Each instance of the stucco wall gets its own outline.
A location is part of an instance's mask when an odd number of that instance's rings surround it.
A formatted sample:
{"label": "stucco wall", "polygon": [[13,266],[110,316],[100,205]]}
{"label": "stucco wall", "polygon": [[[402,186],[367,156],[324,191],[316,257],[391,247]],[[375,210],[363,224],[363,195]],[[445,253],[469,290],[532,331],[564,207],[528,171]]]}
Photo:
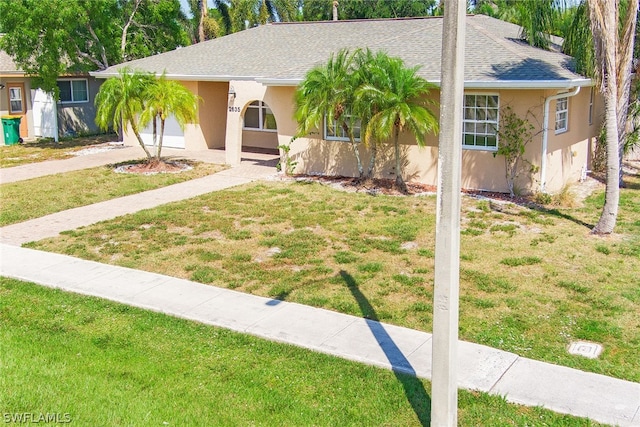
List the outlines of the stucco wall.
{"label": "stucco wall", "polygon": [[[225,146],[227,163],[234,164],[241,160],[241,146],[270,147],[290,143],[297,130],[294,114],[294,87],[268,87],[253,81],[230,81],[236,94],[235,98],[228,96],[229,87],[227,83],[197,82],[182,83],[204,99],[200,112],[200,124],[188,126],[185,135],[188,149],[204,149]],[[602,114],[602,98],[594,95],[592,125],[588,121],[590,88],[582,88],[578,95],[569,99],[569,119],[568,132],[555,134],[555,101],[551,101],[549,110],[546,191],[559,192],[565,184],[579,180],[589,158],[591,147],[598,132]],[[355,156],[348,142],[322,140],[322,131],[317,129],[291,143],[290,157],[298,163],[295,172],[301,173],[357,176]],[[541,166],[543,125],[543,109],[545,98],[560,92],[549,90],[469,90],[464,93],[498,94],[501,109],[509,105],[519,117],[527,117],[534,126],[533,137],[527,147],[525,158],[537,168]],[[464,188],[507,192],[504,159],[491,151],[464,149],[462,155],[462,184]],[[403,178],[433,184],[437,183],[437,134],[428,134],[421,149],[410,134],[402,134],[400,142],[405,165]],[[273,112],[277,123],[277,133],[243,131],[243,119],[247,106],[255,100],[263,100]],[[394,178],[395,170],[392,146],[389,142],[379,150],[375,173],[375,177]],[[524,171],[515,186],[522,192],[538,191],[541,179],[539,171],[532,174]],[[366,147],[359,145],[364,169],[369,164],[370,152]],[[438,108],[436,104],[430,108],[438,117]],[[436,100],[440,97],[437,90],[430,95]]]}
{"label": "stucco wall", "polygon": [[225,143],[227,109],[228,87],[228,83],[224,82],[198,82],[197,87],[197,93],[202,99],[199,111],[199,123],[204,139],[204,146],[197,147],[198,149],[215,148],[219,148],[224,147]]}
{"label": "stucco wall", "polygon": [[72,103],[58,102],[57,106],[58,118],[58,130],[60,136],[88,133],[98,133],[99,129],[95,122],[95,98],[99,90],[102,81],[91,77],[87,77],[88,95],[88,102]]}
{"label": "stucco wall", "polygon": [[[555,135],[555,102],[550,103],[548,135],[546,190],[550,192],[560,191],[565,184],[578,181],[587,162],[591,143],[598,132],[602,108],[602,99],[595,95],[592,125],[588,124],[590,88],[584,88],[579,94],[569,100],[569,131]],[[291,154],[298,163],[297,172],[324,173],[353,176],[357,175],[355,155],[347,142],[325,141],[321,140],[321,130],[314,130],[308,137],[296,140],[292,146]],[[538,90],[495,90],[473,91],[469,90],[464,93],[483,93],[499,95],[501,109],[509,105],[519,117],[527,117],[534,126],[532,141],[528,143],[525,158],[538,169],[541,164],[542,150],[543,108],[545,98],[559,92]],[[503,156],[494,156],[492,151],[463,149],[462,158],[462,186],[465,188],[507,192],[507,188]],[[405,159],[404,179],[433,184],[437,183],[437,135],[429,134],[426,138],[424,148],[420,148],[411,135],[401,135],[401,150]],[[378,154],[376,176],[390,178],[395,176],[392,148],[388,146]],[[540,171],[531,175],[524,170],[515,186],[522,192],[538,191],[540,180]],[[361,155],[365,168],[369,159],[368,150],[364,149]],[[431,108],[436,116],[439,112],[436,106]],[[288,99],[293,99],[293,88]],[[437,98],[438,93],[432,95]]]}

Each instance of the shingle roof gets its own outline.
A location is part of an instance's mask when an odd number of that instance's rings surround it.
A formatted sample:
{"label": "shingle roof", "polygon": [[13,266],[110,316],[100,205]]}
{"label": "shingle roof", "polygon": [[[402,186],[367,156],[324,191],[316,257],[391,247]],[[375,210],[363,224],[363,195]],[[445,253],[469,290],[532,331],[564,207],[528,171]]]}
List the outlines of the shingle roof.
{"label": "shingle roof", "polygon": [[0,50],[0,74],[16,74],[20,75],[24,74],[22,70],[19,69],[11,57],[4,51]]}
{"label": "shingle roof", "polygon": [[[188,80],[211,80],[254,79],[270,84],[295,84],[303,79],[307,71],[317,64],[325,62],[331,53],[343,48],[370,48],[375,51],[382,50],[391,56],[401,57],[408,66],[421,65],[419,74],[431,82],[439,82],[442,38],[442,17],[404,19],[279,23],[260,26],[223,37],[112,67],[95,75],[103,78],[116,74],[118,68],[127,65],[135,69],[159,73],[166,71],[167,77]],[[534,48],[519,40],[520,27],[488,16],[467,16],[465,68],[465,86],[470,87],[507,87],[527,84],[531,87],[556,87],[591,83],[573,71],[571,58],[561,53]]]}

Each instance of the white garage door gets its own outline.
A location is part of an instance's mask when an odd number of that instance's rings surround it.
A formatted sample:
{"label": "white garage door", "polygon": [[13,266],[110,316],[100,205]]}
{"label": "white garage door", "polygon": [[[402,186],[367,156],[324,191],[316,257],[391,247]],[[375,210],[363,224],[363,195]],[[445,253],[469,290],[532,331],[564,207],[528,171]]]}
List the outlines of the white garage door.
{"label": "white garage door", "polygon": [[[163,148],[185,148],[185,142],[184,133],[173,116],[169,116],[165,122],[165,125],[163,141]],[[145,145],[153,145],[153,131],[152,124],[149,124],[146,128],[141,131],[141,136]]]}

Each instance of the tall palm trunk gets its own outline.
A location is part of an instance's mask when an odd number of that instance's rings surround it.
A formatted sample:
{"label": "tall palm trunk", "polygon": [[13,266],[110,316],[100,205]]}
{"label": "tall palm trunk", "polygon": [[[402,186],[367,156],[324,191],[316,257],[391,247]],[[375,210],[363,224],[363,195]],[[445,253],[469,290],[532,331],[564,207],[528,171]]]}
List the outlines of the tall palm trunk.
{"label": "tall palm trunk", "polygon": [[618,135],[615,86],[609,82],[607,89],[605,101],[605,118],[607,137],[606,154],[607,158],[606,179],[605,202],[599,221],[592,231],[595,234],[608,234],[612,233],[617,220],[619,199],[620,151],[617,143],[618,139]]}
{"label": "tall palm trunk", "polygon": [[596,57],[599,61],[601,67],[599,72],[605,94],[605,124],[607,136],[606,152],[607,156],[605,203],[599,220],[591,233],[598,234],[608,234],[612,233],[616,223],[618,214],[620,158],[618,131],[618,80],[616,54],[617,56],[617,17],[615,4],[606,0],[589,0],[590,21],[594,35],[594,43],[596,47]]}

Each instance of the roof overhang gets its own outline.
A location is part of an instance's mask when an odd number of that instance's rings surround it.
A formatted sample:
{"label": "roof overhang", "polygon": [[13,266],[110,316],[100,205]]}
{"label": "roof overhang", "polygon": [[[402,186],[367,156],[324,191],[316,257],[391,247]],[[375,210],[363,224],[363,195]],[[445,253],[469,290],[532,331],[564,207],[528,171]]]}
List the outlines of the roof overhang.
{"label": "roof overhang", "polygon": [[[465,81],[464,88],[467,89],[568,89],[578,87],[584,87],[593,86],[593,80],[586,78],[581,79],[563,80],[542,80],[520,81]],[[439,86],[441,82],[432,82],[438,86]]]}
{"label": "roof overhang", "polygon": [[[512,81],[505,80],[501,81],[465,81],[464,86],[465,89],[568,89],[578,87],[594,86],[592,79],[586,78],[581,79]],[[190,81],[224,82],[235,81],[254,81],[262,84],[266,86],[275,86],[296,87],[305,79],[299,78],[273,78],[257,76],[213,75],[194,75],[172,74],[165,74],[166,78],[173,80]],[[94,77],[104,79],[118,76],[119,72],[90,72],[89,74]],[[429,81],[439,88],[440,81]]]}
{"label": "roof overhang", "polygon": [[[585,77],[584,79],[562,80],[543,80],[521,81],[465,81],[464,86],[465,89],[567,89],[577,87],[593,86],[593,81]],[[261,83],[267,86],[298,86],[304,79],[265,78],[255,78],[256,82]],[[440,86],[440,81],[429,81],[438,87]]]}
{"label": "roof overhang", "polygon": [[[261,78],[258,76],[245,76],[223,75],[194,75],[172,74],[165,74],[166,78],[171,80],[188,81],[197,81],[220,82],[228,82],[232,80],[239,81],[237,80],[246,81],[257,81]],[[116,71],[111,72],[99,71],[91,72],[89,74],[94,77],[100,79],[106,79],[112,77],[118,77],[119,73]],[[162,74],[158,73],[154,74],[158,76]]]}
{"label": "roof overhang", "polygon": [[26,77],[26,74],[22,71],[0,71],[0,77]]}

